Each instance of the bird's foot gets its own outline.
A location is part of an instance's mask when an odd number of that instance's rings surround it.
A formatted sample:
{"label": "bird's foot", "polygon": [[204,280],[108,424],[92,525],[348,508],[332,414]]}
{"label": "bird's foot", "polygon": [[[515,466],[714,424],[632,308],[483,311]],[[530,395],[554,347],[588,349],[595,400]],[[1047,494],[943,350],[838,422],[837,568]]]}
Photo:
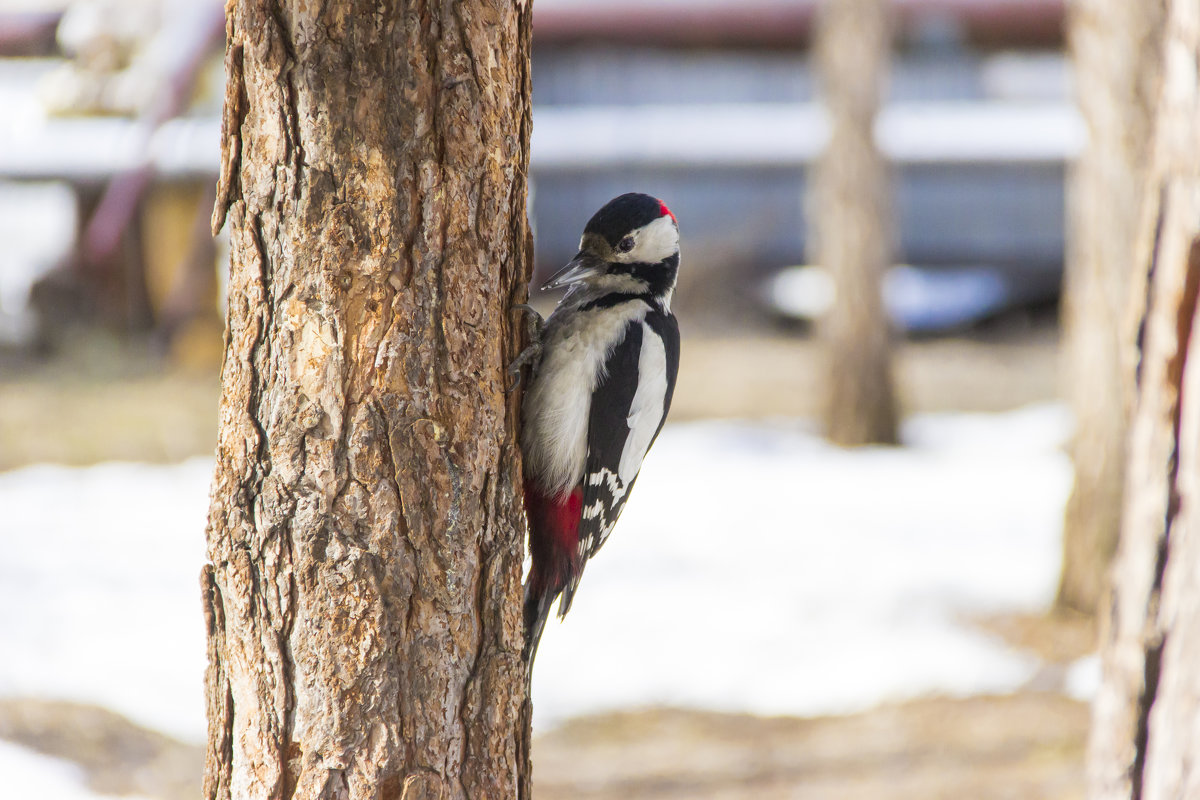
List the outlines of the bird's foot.
{"label": "bird's foot", "polygon": [[534,307],[528,304],[523,303],[514,305],[510,311],[519,311],[523,313],[525,321],[526,337],[530,342],[540,342],[542,330],[544,326],[544,320]]}
{"label": "bird's foot", "polygon": [[512,393],[520,384],[523,369],[526,365],[536,361],[541,353],[541,334],[544,324],[542,317],[533,307],[527,304],[514,305],[512,311],[520,311],[524,313],[526,338],[530,343],[508,366],[507,372],[513,378],[513,382],[506,389],[506,393]]}

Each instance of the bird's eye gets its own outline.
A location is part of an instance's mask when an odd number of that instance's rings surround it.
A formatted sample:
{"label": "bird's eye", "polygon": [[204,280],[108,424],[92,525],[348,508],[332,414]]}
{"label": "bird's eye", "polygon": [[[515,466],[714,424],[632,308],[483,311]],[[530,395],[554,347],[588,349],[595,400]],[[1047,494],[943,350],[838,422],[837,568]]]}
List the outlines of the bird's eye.
{"label": "bird's eye", "polygon": [[628,252],[633,249],[635,243],[633,236],[626,236],[618,243],[618,250],[621,252]]}

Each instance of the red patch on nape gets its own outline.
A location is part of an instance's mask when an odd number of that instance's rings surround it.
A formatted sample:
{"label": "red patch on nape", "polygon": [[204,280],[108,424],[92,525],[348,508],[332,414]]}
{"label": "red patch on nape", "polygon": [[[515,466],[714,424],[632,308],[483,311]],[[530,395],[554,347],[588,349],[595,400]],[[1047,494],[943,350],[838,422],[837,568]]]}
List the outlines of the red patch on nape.
{"label": "red patch on nape", "polygon": [[663,201],[659,200],[660,208],[660,216],[670,216],[677,225],[677,220],[675,216],[666,205]]}

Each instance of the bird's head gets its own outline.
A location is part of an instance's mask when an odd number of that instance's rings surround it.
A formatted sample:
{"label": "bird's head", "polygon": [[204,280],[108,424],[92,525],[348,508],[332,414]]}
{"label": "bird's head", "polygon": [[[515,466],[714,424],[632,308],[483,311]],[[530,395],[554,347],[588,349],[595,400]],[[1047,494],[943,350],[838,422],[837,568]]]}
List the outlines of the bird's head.
{"label": "bird's head", "polygon": [[610,201],[589,220],[582,235],[579,253],[544,285],[544,289],[583,285],[603,291],[653,295],[668,302],[674,287],[679,263],[679,232],[675,216],[661,200],[645,194],[626,193]]}

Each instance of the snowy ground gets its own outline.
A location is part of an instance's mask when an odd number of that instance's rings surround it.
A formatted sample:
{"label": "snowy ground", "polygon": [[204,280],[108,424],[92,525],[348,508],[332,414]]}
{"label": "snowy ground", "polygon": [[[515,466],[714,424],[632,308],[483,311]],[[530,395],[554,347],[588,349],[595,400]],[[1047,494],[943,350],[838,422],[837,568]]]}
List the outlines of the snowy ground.
{"label": "snowy ground", "polygon": [[[5,797],[44,800],[106,800],[110,795],[96,794],[84,786],[83,770],[77,765],[65,760],[49,757],[0,740],[0,775],[3,775]],[[124,796],[122,800],[140,800],[136,797]]]}
{"label": "snowy ground", "polygon": [[[775,714],[837,714],[927,693],[966,694],[1014,689],[1029,679],[1039,664],[968,624],[971,615],[1039,610],[1051,600],[1059,565],[1059,527],[1071,469],[1061,449],[1070,421],[1057,405],[993,415],[939,415],[914,418],[905,428],[906,448],[841,451],[824,445],[802,424],[707,422],[668,426],[650,455],[619,528],[587,572],[567,624],[548,626],[533,687],[538,726],[602,709],[663,704]],[[0,652],[0,695],[43,696],[92,702],[190,742],[203,736],[201,686],[204,652],[198,593],[210,460],[195,459],[172,467],[111,463],[88,468],[37,466],[0,474]]]}
{"label": "snowy ground", "polygon": [[0,537],[4,552],[0,571],[0,695],[43,696],[92,703],[115,710],[144,725],[186,740],[201,741],[204,735],[202,680],[205,658],[204,632],[199,591],[199,574],[204,554],[203,537],[212,460],[196,459],[174,466],[111,463],[83,469],[41,465],[0,474]]}

